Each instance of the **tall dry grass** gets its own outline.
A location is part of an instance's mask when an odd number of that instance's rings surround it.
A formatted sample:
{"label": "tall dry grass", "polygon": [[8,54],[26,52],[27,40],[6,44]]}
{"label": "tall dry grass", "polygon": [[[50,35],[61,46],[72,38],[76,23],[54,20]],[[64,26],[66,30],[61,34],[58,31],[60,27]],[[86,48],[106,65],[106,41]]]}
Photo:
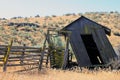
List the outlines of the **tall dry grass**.
{"label": "tall dry grass", "polygon": [[120,71],[114,70],[112,70],[112,71],[108,69],[109,70],[101,70],[103,69],[96,70],[92,70],[84,69],[81,71],[75,71],[77,70],[72,71],[66,70],[68,71],[59,70],[51,69],[47,69],[45,70],[44,70],[40,72],[39,72],[36,70],[21,72],[14,73],[12,72],[4,72],[6,73],[2,72],[0,74],[0,80],[120,80]]}

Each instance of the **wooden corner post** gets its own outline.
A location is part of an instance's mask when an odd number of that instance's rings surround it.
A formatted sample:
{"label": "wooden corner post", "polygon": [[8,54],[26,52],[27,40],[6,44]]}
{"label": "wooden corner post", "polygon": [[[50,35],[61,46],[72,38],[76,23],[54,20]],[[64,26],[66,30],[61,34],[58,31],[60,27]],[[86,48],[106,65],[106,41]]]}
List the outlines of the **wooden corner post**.
{"label": "wooden corner post", "polygon": [[69,54],[69,40],[70,36],[67,36],[66,39],[66,45],[64,53],[64,58],[62,68],[63,70],[66,69],[68,62],[68,60],[69,56],[68,58]]}

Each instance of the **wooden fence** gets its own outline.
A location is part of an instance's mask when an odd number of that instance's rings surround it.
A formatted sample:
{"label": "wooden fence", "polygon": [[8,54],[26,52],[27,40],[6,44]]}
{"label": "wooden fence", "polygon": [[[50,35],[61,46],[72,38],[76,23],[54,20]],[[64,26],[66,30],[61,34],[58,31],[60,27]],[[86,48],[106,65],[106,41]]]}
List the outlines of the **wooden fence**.
{"label": "wooden fence", "polygon": [[[41,49],[40,48],[32,47],[24,46],[26,45],[20,46],[12,46],[13,41],[12,39],[9,45],[0,45],[0,60],[2,63],[1,62],[0,66],[3,66],[3,71],[5,71],[8,69],[6,68],[12,66],[16,66],[31,65],[35,65],[40,66],[43,64],[39,63],[41,59],[40,60],[41,56]],[[48,60],[46,59],[45,59],[46,61]],[[16,62],[18,63],[15,63]]]}

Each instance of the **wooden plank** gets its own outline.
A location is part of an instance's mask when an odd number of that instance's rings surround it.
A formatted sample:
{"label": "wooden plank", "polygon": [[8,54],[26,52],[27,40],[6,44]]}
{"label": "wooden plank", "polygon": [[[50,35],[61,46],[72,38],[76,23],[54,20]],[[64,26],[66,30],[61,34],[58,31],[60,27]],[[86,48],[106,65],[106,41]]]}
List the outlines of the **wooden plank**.
{"label": "wooden plank", "polygon": [[[32,47],[24,46],[26,47],[22,46],[12,46],[11,49],[41,49],[37,47]],[[7,48],[7,45],[0,45],[0,48]]]}
{"label": "wooden plank", "polygon": [[3,62],[3,59],[0,59],[1,62]]}
{"label": "wooden plank", "polygon": [[105,41],[101,38],[105,35],[100,34],[103,33],[101,31],[102,27],[101,29],[96,29],[98,30],[94,29],[92,33],[92,34],[95,42],[100,53],[100,55],[104,64],[106,63],[106,59],[108,58],[105,58],[106,54],[105,50],[106,48],[104,42]]}
{"label": "wooden plank", "polygon": [[66,68],[68,64],[68,56],[69,44],[69,35],[66,39],[66,46],[64,54],[64,58],[63,62],[62,69],[66,69]]}
{"label": "wooden plank", "polygon": [[27,47],[21,46],[12,46],[12,49],[39,49],[41,48],[33,47],[29,47],[25,46]]}
{"label": "wooden plank", "polygon": [[13,39],[11,39],[10,44],[9,43],[7,51],[3,59],[4,64],[3,65],[3,71],[5,72],[7,68],[7,63],[9,56],[12,45],[13,41]]}
{"label": "wooden plank", "polygon": [[[36,53],[40,53],[42,51],[38,50],[11,50],[11,52],[10,50],[11,54],[16,52],[16,53],[20,52],[24,53],[23,52]],[[2,50],[4,51],[0,51],[0,55],[6,54],[4,53],[7,51]]]}
{"label": "wooden plank", "polygon": [[39,61],[39,68],[37,69],[41,70],[42,68],[43,59],[44,55],[44,50],[41,54]]}
{"label": "wooden plank", "polygon": [[46,54],[45,49],[46,51],[46,42],[48,42],[48,46],[50,44],[49,33],[50,33],[48,29],[47,31],[47,34],[45,34],[46,38],[44,42],[44,44],[42,50],[41,55],[39,59],[39,65],[38,69],[41,70],[42,68],[43,58],[48,55]]}
{"label": "wooden plank", "polygon": [[6,53],[4,52],[0,52],[0,55],[4,55]]}
{"label": "wooden plank", "polygon": [[0,48],[0,52],[4,52],[7,51],[7,48]]}
{"label": "wooden plank", "polygon": [[0,60],[3,60],[4,57],[0,57]]}
{"label": "wooden plank", "polygon": [[47,55],[46,64],[46,68],[48,65],[49,59],[49,55]]}
{"label": "wooden plank", "polygon": [[72,34],[70,38],[70,43],[76,58],[78,63],[79,67],[88,66],[92,65],[92,64],[88,55],[84,44],[81,37],[80,33],[79,32],[81,31],[72,31]]}
{"label": "wooden plank", "polygon": [[15,50],[11,49],[11,52],[33,52],[38,53],[39,52],[40,53],[42,51],[38,50]]}
{"label": "wooden plank", "polygon": [[14,66],[20,66],[31,65],[35,65],[39,63],[23,63],[22,65],[20,64],[8,64],[6,65],[10,67],[11,65],[11,67]]}
{"label": "wooden plank", "polygon": [[[25,55],[24,58],[36,57],[38,56],[39,57],[42,55],[40,54],[38,55]],[[21,58],[21,56],[14,56],[16,57],[12,56],[14,57],[9,57],[9,59]]]}
{"label": "wooden plank", "polygon": [[[21,59],[20,60],[20,64],[23,64],[24,60],[24,58],[25,52],[22,52]],[[24,43],[24,48],[26,46]],[[25,51],[25,49],[22,50]]]}
{"label": "wooden plank", "polygon": [[[24,51],[22,50],[25,49],[23,50],[27,51],[31,51],[29,50],[34,51],[42,51],[39,49],[26,49],[23,48],[23,49],[13,49],[11,47],[11,52],[14,51],[18,51],[19,52]],[[7,48],[2,48],[4,49],[0,49],[0,52],[6,52],[7,50]]]}
{"label": "wooden plank", "polygon": [[97,36],[94,36],[98,38],[96,38],[97,40],[96,41],[98,48],[100,52],[100,54],[105,64],[109,63],[112,58],[113,60],[115,56],[116,56],[111,44],[110,43],[106,35],[105,31],[101,28],[102,29],[94,30],[95,31],[95,35]]}
{"label": "wooden plank", "polygon": [[[21,65],[22,64],[7,64],[6,66],[8,67],[19,66],[32,65],[38,65],[38,61],[37,63],[25,63]],[[0,66],[3,66],[3,64],[0,64]]]}
{"label": "wooden plank", "polygon": [[[33,60],[39,60],[39,58],[32,58],[28,59],[24,59],[23,61],[30,61],[31,62]],[[9,59],[8,62],[11,62],[20,61],[20,59]]]}
{"label": "wooden plank", "polygon": [[105,35],[101,37],[103,38],[106,49],[105,48],[106,53],[106,57],[108,62],[112,61],[113,59],[114,61],[117,56],[115,53],[115,52],[110,42],[105,34],[105,31],[101,31],[103,32],[100,34]]}

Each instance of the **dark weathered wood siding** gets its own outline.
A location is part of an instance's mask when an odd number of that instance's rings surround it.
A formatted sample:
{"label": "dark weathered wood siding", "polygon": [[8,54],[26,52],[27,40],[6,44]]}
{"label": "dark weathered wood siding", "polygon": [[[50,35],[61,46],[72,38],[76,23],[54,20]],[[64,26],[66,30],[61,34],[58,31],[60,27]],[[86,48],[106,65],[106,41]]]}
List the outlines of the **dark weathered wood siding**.
{"label": "dark weathered wood siding", "polygon": [[112,47],[112,46],[107,38],[106,34],[110,34],[110,29],[107,28],[97,23],[82,16],[82,17],[78,19],[61,30],[65,30],[73,32],[71,33],[70,42],[72,47],[77,60],[79,66],[89,66],[93,65],[91,63],[88,55],[84,44],[81,38],[81,35],[84,34],[90,34],[92,35],[95,42],[100,53],[100,57],[101,56],[104,63],[105,64],[109,63],[112,60],[116,57],[116,55]]}
{"label": "dark weathered wood siding", "polygon": [[70,38],[70,42],[75,55],[79,66],[90,66],[91,64],[91,63],[86,50],[84,46],[84,44],[78,31],[74,32],[73,32]]}

